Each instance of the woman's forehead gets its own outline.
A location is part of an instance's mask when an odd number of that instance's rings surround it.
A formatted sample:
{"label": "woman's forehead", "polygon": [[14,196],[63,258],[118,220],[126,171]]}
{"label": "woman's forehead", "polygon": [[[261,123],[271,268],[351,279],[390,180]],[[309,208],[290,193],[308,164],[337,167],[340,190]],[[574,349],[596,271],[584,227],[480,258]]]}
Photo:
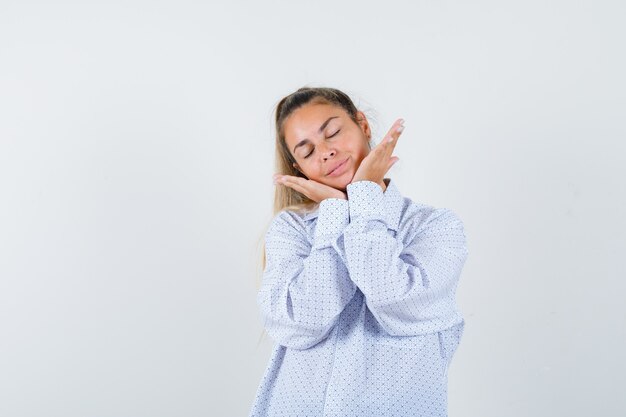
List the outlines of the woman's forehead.
{"label": "woman's forehead", "polygon": [[322,133],[325,128],[332,123],[344,119],[346,116],[345,112],[335,106],[321,105],[310,105],[307,107],[303,107],[295,111],[285,120],[284,127],[284,131],[286,136],[295,140],[302,140],[307,138],[311,135],[316,136]]}

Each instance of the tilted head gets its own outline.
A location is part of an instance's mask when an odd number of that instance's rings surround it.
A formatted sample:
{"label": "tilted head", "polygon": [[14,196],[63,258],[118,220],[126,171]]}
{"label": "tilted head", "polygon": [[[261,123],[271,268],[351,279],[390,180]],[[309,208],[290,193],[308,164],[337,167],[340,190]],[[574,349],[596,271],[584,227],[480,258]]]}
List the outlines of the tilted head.
{"label": "tilted head", "polygon": [[336,89],[328,88],[314,88],[304,87],[282,99],[277,107],[276,118],[278,172],[285,174],[304,177],[330,186],[340,190],[345,191],[361,162],[371,150],[371,129],[363,112],[357,109],[350,98],[344,93]]}

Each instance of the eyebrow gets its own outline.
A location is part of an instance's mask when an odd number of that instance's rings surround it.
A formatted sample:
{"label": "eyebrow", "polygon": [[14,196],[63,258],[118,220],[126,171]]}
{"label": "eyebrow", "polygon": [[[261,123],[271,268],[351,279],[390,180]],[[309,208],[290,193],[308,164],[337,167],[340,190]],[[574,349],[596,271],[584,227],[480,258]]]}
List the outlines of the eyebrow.
{"label": "eyebrow", "polygon": [[[331,120],[335,118],[337,118],[340,116],[333,116],[329,118],[319,127],[318,132],[318,133],[322,133],[322,132]],[[310,141],[307,137],[299,142],[294,146],[293,150],[294,154],[297,148],[304,145]]]}

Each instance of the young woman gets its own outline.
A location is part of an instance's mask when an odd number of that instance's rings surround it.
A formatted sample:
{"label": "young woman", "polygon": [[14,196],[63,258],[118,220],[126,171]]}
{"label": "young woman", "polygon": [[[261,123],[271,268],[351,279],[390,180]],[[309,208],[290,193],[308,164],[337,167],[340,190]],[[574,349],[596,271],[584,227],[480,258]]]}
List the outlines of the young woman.
{"label": "young woman", "polygon": [[447,416],[447,371],[462,335],[465,321],[455,302],[455,292],[468,251],[462,222],[453,210],[417,203],[402,195],[396,183],[384,175],[399,158],[391,155],[403,129],[403,119],[396,121],[383,139],[374,147],[368,122],[346,94],[336,89],[306,87],[281,99],[276,110],[276,152],[277,168],[274,216],[265,234],[264,269],[257,299],[265,331],[277,342],[257,392],[250,416]]}

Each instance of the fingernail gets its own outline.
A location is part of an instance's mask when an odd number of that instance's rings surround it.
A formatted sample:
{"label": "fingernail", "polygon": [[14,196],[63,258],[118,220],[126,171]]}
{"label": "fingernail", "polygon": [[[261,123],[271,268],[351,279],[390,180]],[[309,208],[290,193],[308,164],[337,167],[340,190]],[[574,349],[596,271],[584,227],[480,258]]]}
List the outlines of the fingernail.
{"label": "fingernail", "polygon": [[404,128],[404,126],[400,126],[395,130],[398,132],[402,132]]}
{"label": "fingernail", "polygon": [[400,121],[400,124],[402,124],[406,121],[404,119],[400,119],[399,123]]}

